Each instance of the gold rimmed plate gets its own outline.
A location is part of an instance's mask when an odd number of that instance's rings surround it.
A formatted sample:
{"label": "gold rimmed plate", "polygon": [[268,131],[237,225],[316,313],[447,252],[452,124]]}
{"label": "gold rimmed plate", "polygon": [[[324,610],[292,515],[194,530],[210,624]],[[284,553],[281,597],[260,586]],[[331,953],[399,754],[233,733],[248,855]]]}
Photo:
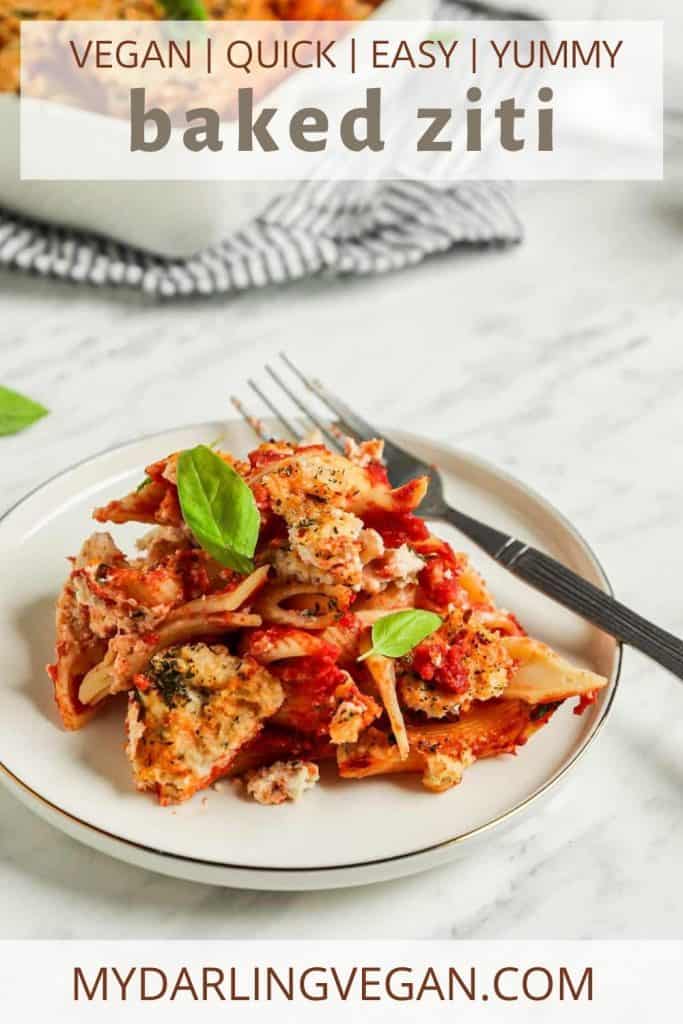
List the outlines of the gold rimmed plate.
{"label": "gold rimmed plate", "polygon": [[[254,443],[241,421],[204,424],[165,432],[107,451],[63,472],[23,499],[0,520],[0,682],[3,714],[0,718],[0,778],[25,804],[64,832],[107,854],[170,875],[208,883],[259,889],[303,890],[355,885],[411,874],[467,854],[478,840],[494,843],[501,828],[536,810],[585,754],[608,715],[618,681],[621,649],[612,639],[535,592],[481,554],[447,525],[435,524],[436,532],[471,554],[501,605],[514,611],[530,632],[610,680],[597,703],[581,717],[573,715],[569,701],[514,759],[505,756],[475,764],[461,786],[438,796],[423,790],[417,777],[383,777],[356,782],[335,779],[333,770],[323,772],[322,783],[296,804],[270,808],[245,801],[229,782],[177,808],[161,808],[150,798],[134,791],[123,748],[125,700],[119,697],[84,731],[68,735],[59,724],[44,666],[53,657],[55,600],[67,572],[66,556],[75,552],[93,527],[91,508],[126,492],[141,480],[145,465],[172,451],[221,438],[221,447],[243,455]],[[558,511],[523,484],[472,455],[401,431],[390,431],[399,442],[441,468],[448,496],[461,508],[544,549],[599,586],[609,591],[606,575],[587,543]],[[122,547],[130,549],[143,528],[129,525],[111,530]]]}

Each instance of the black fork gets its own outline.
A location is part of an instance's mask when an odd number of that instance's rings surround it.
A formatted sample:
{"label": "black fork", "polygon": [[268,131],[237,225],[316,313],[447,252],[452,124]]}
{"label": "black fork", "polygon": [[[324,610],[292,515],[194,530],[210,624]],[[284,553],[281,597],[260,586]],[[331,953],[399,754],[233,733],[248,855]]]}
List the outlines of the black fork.
{"label": "black fork", "polygon": [[[539,591],[595,625],[618,640],[636,648],[683,680],[683,642],[672,634],[653,624],[540,550],[451,506],[445,499],[442,479],[438,469],[415,456],[388,438],[383,438],[385,462],[393,485],[398,486],[417,476],[428,476],[430,484],[427,496],[419,509],[422,517],[448,521],[500,564]],[[309,378],[299,370],[285,354],[279,355],[290,379],[271,366],[264,367],[272,381],[323,435],[330,448],[344,452],[343,439],[345,435],[357,441],[367,441],[384,436],[320,382]],[[303,441],[303,433],[280,409],[278,405],[251,379],[248,384],[296,441]],[[242,403],[233,397],[233,404],[262,440],[269,439],[260,421],[247,413]],[[301,385],[329,410],[333,418],[329,422],[315,410],[310,401],[301,397],[297,384]]]}

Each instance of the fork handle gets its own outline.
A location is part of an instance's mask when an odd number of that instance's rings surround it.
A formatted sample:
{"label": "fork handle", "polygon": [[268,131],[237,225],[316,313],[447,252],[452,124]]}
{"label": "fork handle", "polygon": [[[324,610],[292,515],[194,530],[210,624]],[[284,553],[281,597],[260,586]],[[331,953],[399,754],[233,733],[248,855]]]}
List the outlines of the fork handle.
{"label": "fork handle", "polygon": [[683,642],[672,634],[653,624],[578,575],[551,557],[532,547],[514,541],[500,553],[498,561],[520,578],[567,608],[583,617],[617,639],[636,648],[679,678],[683,680]]}
{"label": "fork handle", "polygon": [[683,680],[683,641],[650,622],[543,552],[472,518],[456,509],[448,508],[445,517],[498,562],[534,588],[597,626],[608,634],[640,651],[679,678]]}

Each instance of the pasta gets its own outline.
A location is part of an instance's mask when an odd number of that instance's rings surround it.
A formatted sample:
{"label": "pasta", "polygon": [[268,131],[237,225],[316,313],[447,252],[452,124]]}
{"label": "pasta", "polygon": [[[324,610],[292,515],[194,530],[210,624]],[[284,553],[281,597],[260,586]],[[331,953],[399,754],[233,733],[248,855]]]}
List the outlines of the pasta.
{"label": "pasta", "polygon": [[[344,780],[409,772],[420,775],[426,789],[438,793],[457,785],[475,760],[514,752],[569,698],[578,698],[577,712],[594,702],[606,679],[569,663],[543,643],[528,636],[513,614],[499,607],[467,557],[432,533],[416,512],[428,486],[425,478],[392,489],[383,463],[381,441],[358,445],[348,442],[345,457],[317,444],[264,443],[242,461],[226,453],[213,453],[222,474],[227,466],[255,510],[257,536],[250,570],[238,571],[201,546],[184,519],[178,452],[148,467],[146,479],[134,492],[93,511],[97,522],[153,524],[129,558],[106,532],[93,533],[75,558],[57,605],[56,662],[48,668],[62,722],[70,731],[87,725],[105,701],[117,693],[127,693],[127,752],[137,789],[154,793],[162,804],[181,803],[222,776],[243,778],[246,793],[262,804],[294,799],[317,783],[320,763],[330,761]],[[431,630],[397,656],[374,648],[375,629],[387,616],[431,612]]]}
{"label": "pasta", "polygon": [[[173,7],[162,0],[20,0],[0,0],[0,92],[19,92],[20,78],[20,33],[22,20],[125,21],[154,21],[172,17]],[[205,0],[204,5],[209,20],[251,20],[256,21],[278,19],[293,21],[356,20],[369,16],[381,0]]]}

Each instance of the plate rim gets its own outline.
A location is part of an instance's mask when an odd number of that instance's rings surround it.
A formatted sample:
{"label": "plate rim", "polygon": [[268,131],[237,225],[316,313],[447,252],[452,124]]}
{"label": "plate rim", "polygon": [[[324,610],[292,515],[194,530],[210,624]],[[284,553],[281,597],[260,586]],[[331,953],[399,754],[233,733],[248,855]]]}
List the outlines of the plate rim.
{"label": "plate rim", "polygon": [[[406,861],[423,859],[477,840],[490,831],[510,823],[512,819],[551,793],[574,768],[602,732],[619,687],[623,662],[623,644],[615,638],[615,659],[608,683],[611,691],[598,719],[567,762],[524,799],[486,822],[456,836],[410,851],[367,860],[320,866],[290,866],[286,867],[240,864],[180,854],[145,844],[110,831],[83,819],[45,797],[17,775],[0,759],[0,778],[7,789],[27,807],[58,828],[60,816],[70,824],[69,829],[61,829],[85,844],[118,859],[150,867],[144,860],[149,856],[193,868],[203,867],[212,872],[238,873],[247,875],[284,877],[323,876],[332,882],[344,875],[399,864],[404,868]],[[426,435],[399,428],[393,432],[419,443],[435,445],[525,493],[554,517],[585,551],[597,569],[602,587],[609,596],[614,597],[613,588],[601,560],[584,536],[556,506],[541,494],[511,473],[485,458],[448,442],[434,441]],[[233,417],[228,419],[199,421],[153,431],[104,448],[59,470],[32,488],[0,514],[0,527],[18,509],[50,484],[103,457],[170,434],[224,425],[243,423],[239,418]],[[115,851],[102,846],[107,841],[113,842]],[[416,866],[416,870],[423,870],[431,865]],[[359,878],[356,883],[347,881],[343,884],[362,884]]]}

